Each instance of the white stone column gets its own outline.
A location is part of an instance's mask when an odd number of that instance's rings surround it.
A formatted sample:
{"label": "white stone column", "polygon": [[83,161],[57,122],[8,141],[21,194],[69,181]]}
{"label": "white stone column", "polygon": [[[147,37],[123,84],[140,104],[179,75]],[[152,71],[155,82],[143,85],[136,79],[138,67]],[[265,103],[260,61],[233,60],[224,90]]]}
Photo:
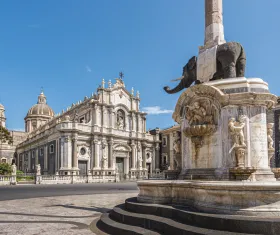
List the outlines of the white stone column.
{"label": "white stone column", "polygon": [[39,151],[37,147],[35,150],[35,165],[36,167],[39,163],[39,162],[38,159],[39,161],[38,156],[38,151]]}
{"label": "white stone column", "polygon": [[169,161],[170,169],[173,170],[174,170],[174,158],[173,143],[174,143],[173,132],[172,132],[170,133],[169,134],[169,147],[170,145],[169,152],[169,160],[170,162]]}
{"label": "white stone column", "polygon": [[92,114],[91,112],[92,116],[92,124],[93,126],[96,125],[96,104],[94,104],[92,110]]}
{"label": "white stone column", "polygon": [[100,168],[100,145],[98,140],[96,138],[94,141],[94,155],[95,159],[94,164],[94,170],[99,170]]}
{"label": "white stone column", "polygon": [[48,146],[47,143],[44,147],[44,171],[48,171]]}
{"label": "white stone column", "polygon": [[124,172],[125,174],[129,174],[129,157],[128,155],[125,159],[124,157]]}
{"label": "white stone column", "polygon": [[159,171],[160,165],[160,153],[159,152],[160,148],[158,143],[157,142],[155,149],[155,170],[158,171]]}
{"label": "white stone column", "polygon": [[141,118],[140,114],[137,114],[137,120],[138,128],[138,132],[141,133]]}
{"label": "white stone column", "polygon": [[66,168],[70,170],[72,167],[72,145],[70,136],[66,136],[64,140],[64,168]]}
{"label": "white stone column", "polygon": [[59,139],[57,139],[56,142],[56,146],[55,161],[55,173],[57,173],[59,168],[58,169],[59,161]]}
{"label": "white stone column", "polygon": [[75,171],[79,170],[78,167],[77,151],[77,135],[76,133],[72,139],[72,170]]}
{"label": "white stone column", "polygon": [[105,114],[106,110],[105,112],[105,106],[100,106],[100,110],[101,114],[100,119],[101,117],[100,124],[101,127],[105,127]]}
{"label": "white stone column", "polygon": [[[101,164],[101,168],[107,170],[109,165],[108,146],[106,138],[105,137],[102,141],[102,151],[101,162],[100,160]],[[103,156],[107,157],[107,166],[106,164],[103,168]]]}
{"label": "white stone column", "polygon": [[60,149],[60,169],[64,167],[64,154],[65,156],[64,151],[64,145],[65,139],[62,137],[60,141],[60,147],[59,145]]}
{"label": "white stone column", "polygon": [[222,0],[205,0],[205,48],[209,48],[213,46],[225,43],[224,35],[223,16],[223,11]]}
{"label": "white stone column", "polygon": [[95,165],[95,146],[94,141],[92,141],[91,146],[91,157],[90,155],[91,161],[90,160],[91,164],[90,168],[91,170],[94,169]]}
{"label": "white stone column", "polygon": [[262,107],[252,107],[251,106],[250,111],[250,131],[251,163],[253,168],[268,168],[268,156],[267,135],[266,114],[266,108]]}
{"label": "white stone column", "polygon": [[111,138],[108,142],[108,165],[109,169],[113,169],[114,171],[113,164],[114,166],[113,161],[113,139]]}
{"label": "white stone column", "polygon": [[111,128],[113,127],[113,122],[112,115],[113,109],[112,108],[108,108],[108,127]]}
{"label": "white stone column", "polygon": [[146,169],[147,165],[146,167],[146,159],[147,161],[146,156],[146,145],[142,145],[142,158],[143,160],[142,164],[143,163],[142,167],[144,168],[142,169]]}
{"label": "white stone column", "polygon": [[136,156],[135,155],[136,147],[134,142],[131,143],[132,155],[131,161],[132,163],[131,170],[135,170],[136,166]]}
{"label": "white stone column", "polygon": [[100,110],[100,106],[97,106],[96,109],[96,123],[100,128],[101,126],[101,116],[100,113],[101,115]]}

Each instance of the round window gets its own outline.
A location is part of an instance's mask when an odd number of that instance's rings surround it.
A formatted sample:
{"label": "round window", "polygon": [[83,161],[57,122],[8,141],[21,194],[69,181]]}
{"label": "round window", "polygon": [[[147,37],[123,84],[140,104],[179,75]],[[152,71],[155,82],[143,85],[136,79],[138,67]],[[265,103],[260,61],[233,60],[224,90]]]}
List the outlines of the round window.
{"label": "round window", "polygon": [[80,154],[83,155],[87,154],[86,153],[86,149],[85,148],[81,148],[80,150]]}

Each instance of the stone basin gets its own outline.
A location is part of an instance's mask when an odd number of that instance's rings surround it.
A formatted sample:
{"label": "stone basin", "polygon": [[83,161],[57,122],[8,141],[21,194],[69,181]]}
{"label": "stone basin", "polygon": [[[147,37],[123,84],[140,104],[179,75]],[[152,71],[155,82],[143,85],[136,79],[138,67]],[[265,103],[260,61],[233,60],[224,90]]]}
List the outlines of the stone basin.
{"label": "stone basin", "polygon": [[174,181],[168,180],[158,180],[154,181],[138,181],[137,183],[140,191],[137,198],[138,202],[175,205],[180,205],[187,206],[203,212],[222,214],[240,214],[244,215],[268,217],[280,216],[280,182],[262,182],[258,181],[254,182],[230,181],[184,181],[178,180]]}

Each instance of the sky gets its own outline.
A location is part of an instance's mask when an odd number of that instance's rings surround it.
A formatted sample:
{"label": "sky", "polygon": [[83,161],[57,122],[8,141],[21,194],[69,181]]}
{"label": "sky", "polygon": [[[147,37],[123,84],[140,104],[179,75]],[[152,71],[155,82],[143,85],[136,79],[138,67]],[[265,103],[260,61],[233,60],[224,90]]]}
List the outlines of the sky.
{"label": "sky", "polygon": [[[178,98],[181,93],[169,95],[164,92],[163,87],[167,85],[174,87],[176,83],[170,81],[181,76],[183,67],[191,57],[198,54],[198,47],[204,44],[204,0],[44,0],[12,0],[0,2],[0,102],[5,106],[8,129],[24,130],[24,119],[30,107],[35,104],[42,87],[47,98],[48,103],[56,113],[96,91],[103,78],[107,81],[116,79],[120,71],[123,71],[126,88],[130,91],[132,87],[140,92],[141,104],[141,109],[149,112],[147,119],[147,128],[165,128],[175,124],[172,118],[172,114]],[[269,83],[270,91],[276,95],[280,95],[279,85],[280,51],[279,41],[280,37],[280,0],[224,0],[224,23],[226,40],[240,42],[244,47],[247,57],[246,77],[261,78]]]}

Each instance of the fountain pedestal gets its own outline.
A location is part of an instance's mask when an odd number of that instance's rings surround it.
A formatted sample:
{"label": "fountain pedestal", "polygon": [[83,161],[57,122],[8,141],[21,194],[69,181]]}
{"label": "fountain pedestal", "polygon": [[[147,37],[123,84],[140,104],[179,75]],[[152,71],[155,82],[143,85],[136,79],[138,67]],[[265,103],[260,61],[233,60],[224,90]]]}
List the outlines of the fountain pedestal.
{"label": "fountain pedestal", "polygon": [[182,93],[178,101],[172,118],[181,125],[182,141],[182,171],[180,175],[181,179],[227,180],[232,179],[238,174],[237,180],[244,173],[243,179],[254,181],[274,181],[276,180],[269,166],[269,158],[266,113],[267,109],[273,107],[277,97],[269,93],[267,83],[260,79],[255,79],[236,78],[209,82],[202,85],[198,85],[191,87]]}
{"label": "fountain pedestal", "polygon": [[[193,86],[184,91],[179,98],[172,118],[181,125],[181,134],[182,169],[179,181],[142,181],[138,182],[139,193],[138,202],[166,204],[175,204],[186,205],[201,211],[215,213],[237,214],[265,216],[280,216],[280,182],[276,180],[274,174],[269,165],[269,161],[272,155],[272,125],[266,122],[266,111],[274,106],[277,101],[277,97],[269,92],[267,83],[260,79],[235,78],[215,81]],[[187,182],[181,179],[188,179]]]}

